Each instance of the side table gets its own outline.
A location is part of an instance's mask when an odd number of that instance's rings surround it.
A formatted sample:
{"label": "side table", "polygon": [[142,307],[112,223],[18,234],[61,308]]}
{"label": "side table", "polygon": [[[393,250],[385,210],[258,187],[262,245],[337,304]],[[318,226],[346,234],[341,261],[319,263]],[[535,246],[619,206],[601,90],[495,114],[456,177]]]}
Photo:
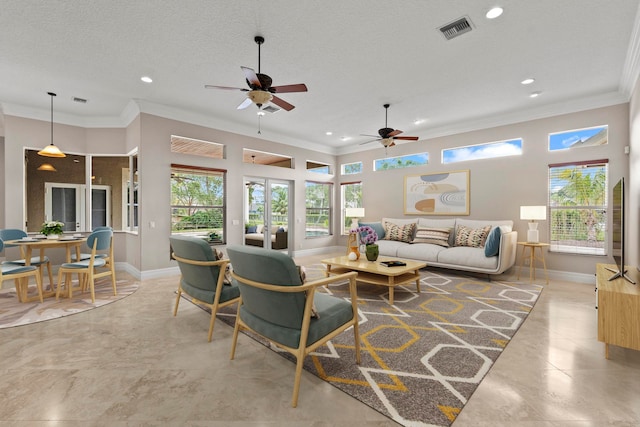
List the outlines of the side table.
{"label": "side table", "polygon": [[[522,247],[521,255],[522,259],[520,267],[518,270],[517,280],[519,280],[521,271],[524,264],[525,258],[525,251],[528,247],[529,251],[529,267],[530,283],[535,279],[535,270],[534,266],[536,259],[542,262],[543,267],[545,275],[546,283],[548,286],[548,274],[544,257],[543,248],[550,246],[548,243],[521,242],[517,242],[518,245]],[[537,247],[540,253],[538,258],[535,253]]]}

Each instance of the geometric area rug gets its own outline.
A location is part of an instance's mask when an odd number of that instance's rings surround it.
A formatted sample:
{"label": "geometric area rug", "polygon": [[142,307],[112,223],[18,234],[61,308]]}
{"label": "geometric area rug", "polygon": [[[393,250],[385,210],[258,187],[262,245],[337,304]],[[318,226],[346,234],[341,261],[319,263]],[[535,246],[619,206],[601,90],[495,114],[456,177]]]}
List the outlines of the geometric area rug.
{"label": "geometric area rug", "polygon": [[[44,298],[43,304],[38,301],[23,303],[18,301],[13,281],[4,282],[9,286],[0,290],[0,329],[24,325],[53,319],[71,315],[103,306],[124,298],[134,293],[138,288],[139,282],[134,280],[116,280],[117,296],[113,295],[110,279],[101,279],[95,281],[95,303],[91,302],[90,292],[74,292],[73,298],[62,297],[58,300],[54,297]],[[37,294],[34,284],[29,289],[30,295]]]}
{"label": "geometric area rug", "polygon": [[[353,333],[347,330],[305,358],[305,369],[402,425],[409,426],[450,426],[503,350],[527,317],[543,289],[540,285],[518,282],[491,281],[429,270],[421,270],[421,292],[417,293],[415,285],[396,287],[394,294],[394,305],[389,305],[387,287],[357,283],[361,347],[361,365],[355,363]],[[319,289],[340,298],[348,298],[347,282]],[[318,264],[306,267],[308,281],[324,277],[324,266]],[[234,323],[235,305],[220,313],[219,318],[227,323]],[[286,359],[295,360],[288,353],[280,352]]]}

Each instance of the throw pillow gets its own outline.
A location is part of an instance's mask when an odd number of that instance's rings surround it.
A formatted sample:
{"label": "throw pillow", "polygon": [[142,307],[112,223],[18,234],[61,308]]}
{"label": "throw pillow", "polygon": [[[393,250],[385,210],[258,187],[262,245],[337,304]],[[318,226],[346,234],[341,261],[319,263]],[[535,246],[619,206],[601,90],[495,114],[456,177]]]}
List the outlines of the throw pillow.
{"label": "throw pillow", "polygon": [[499,226],[495,226],[490,232],[485,243],[485,256],[489,257],[498,255],[500,246],[501,234],[501,229]]}
{"label": "throw pillow", "polygon": [[[298,270],[302,284],[306,283],[306,270],[304,266],[296,266]],[[314,303],[312,306],[312,312],[311,317],[314,318],[319,318],[319,316]]]}
{"label": "throw pillow", "polygon": [[398,225],[388,222],[384,222],[385,231],[385,235],[384,240],[391,240],[403,242],[407,243],[411,243],[413,239],[416,228],[416,223],[411,223],[402,225]]}
{"label": "throw pillow", "polygon": [[247,227],[247,234],[252,233],[257,233],[257,226],[251,226]]}
{"label": "throw pillow", "polygon": [[474,229],[464,226],[459,226],[456,233],[455,244],[457,246],[462,246],[475,247],[479,248],[484,246],[486,239],[491,227],[490,225],[480,228]]}
{"label": "throw pillow", "polygon": [[285,231],[283,227],[279,227],[276,232],[277,233],[284,233]]}
{"label": "throw pillow", "polygon": [[385,235],[385,230],[381,222],[359,222],[359,226],[368,226],[372,228],[376,233],[378,237],[378,239],[384,239]]}
{"label": "throw pillow", "polygon": [[444,228],[424,227],[418,227],[416,231],[414,239],[413,238],[412,243],[428,243],[437,245],[445,247],[449,247],[448,241],[451,230],[452,229],[448,227]]}
{"label": "throw pillow", "polygon": [[[230,263],[228,263],[225,268],[223,283],[225,285],[231,285],[232,281],[231,272],[232,268]],[[220,250],[214,247],[214,251],[216,260],[220,260],[224,259],[224,253]]]}

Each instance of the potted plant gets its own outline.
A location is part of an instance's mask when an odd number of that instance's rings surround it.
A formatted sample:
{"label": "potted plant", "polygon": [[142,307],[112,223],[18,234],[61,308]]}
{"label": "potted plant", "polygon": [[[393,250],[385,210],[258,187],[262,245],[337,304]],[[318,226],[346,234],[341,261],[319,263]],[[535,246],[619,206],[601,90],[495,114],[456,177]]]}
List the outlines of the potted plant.
{"label": "potted plant", "polygon": [[[365,254],[368,261],[376,261],[379,255],[379,247],[375,243],[378,239],[377,233],[369,226],[362,226],[350,231],[353,233],[356,233],[359,238],[361,249]],[[362,246],[364,246],[364,251],[362,247]]]}
{"label": "potted plant", "polygon": [[57,221],[45,221],[42,225],[40,232],[44,235],[49,239],[57,239],[63,232],[64,223]]}

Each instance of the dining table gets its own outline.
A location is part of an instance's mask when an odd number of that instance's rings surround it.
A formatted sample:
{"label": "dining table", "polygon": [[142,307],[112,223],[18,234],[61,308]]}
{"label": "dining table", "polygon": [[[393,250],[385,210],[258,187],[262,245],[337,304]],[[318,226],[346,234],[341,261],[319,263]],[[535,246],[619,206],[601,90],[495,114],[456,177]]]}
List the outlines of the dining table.
{"label": "dining table", "polygon": [[[29,265],[35,250],[39,252],[39,256],[43,258],[47,249],[60,248],[65,248],[66,254],[66,262],[71,262],[71,251],[75,249],[76,259],[80,259],[81,248],[82,244],[86,242],[88,238],[81,236],[64,235],[55,239],[36,237],[28,237],[20,239],[7,241],[5,243],[19,246],[24,257],[26,265]],[[56,287],[54,283],[50,283],[49,288],[43,291],[43,297],[50,297],[56,295]],[[33,296],[32,298],[27,301],[33,300]]]}

